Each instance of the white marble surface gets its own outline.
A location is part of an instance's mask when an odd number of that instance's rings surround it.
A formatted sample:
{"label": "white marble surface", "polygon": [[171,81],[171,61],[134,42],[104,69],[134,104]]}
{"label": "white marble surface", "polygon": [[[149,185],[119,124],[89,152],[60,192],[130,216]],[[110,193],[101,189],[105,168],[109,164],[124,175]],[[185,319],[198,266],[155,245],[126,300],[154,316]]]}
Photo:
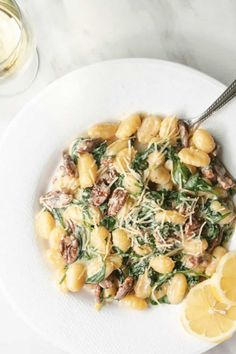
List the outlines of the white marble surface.
{"label": "white marble surface", "polygon": [[[18,96],[6,98],[0,98],[0,132],[2,133],[15,114],[30,98],[55,79],[81,66],[102,60],[125,57],[146,57],[166,59],[189,65],[214,77],[228,85],[236,76],[236,48],[235,44],[236,24],[236,1],[231,0],[107,0],[21,0],[20,2],[29,13],[35,28],[40,56],[40,69],[37,79],[29,90]],[[5,354],[21,353],[28,354],[64,354],[61,350],[53,347],[40,338],[19,319],[8,306],[0,293],[0,353]],[[235,353],[236,338],[212,350],[207,354],[231,354]]]}

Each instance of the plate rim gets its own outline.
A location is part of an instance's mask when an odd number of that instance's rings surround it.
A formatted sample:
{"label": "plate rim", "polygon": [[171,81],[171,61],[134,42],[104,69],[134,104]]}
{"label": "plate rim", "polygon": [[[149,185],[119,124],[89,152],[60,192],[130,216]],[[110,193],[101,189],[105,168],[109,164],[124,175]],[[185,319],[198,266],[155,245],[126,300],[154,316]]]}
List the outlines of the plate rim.
{"label": "plate rim", "polygon": [[[208,82],[223,90],[226,86],[218,80],[205,73],[202,72],[194,68],[177,62],[151,58],[119,58],[121,59],[105,60],[80,67],[58,78],[45,87],[25,104],[14,116],[8,126],[3,133],[0,139],[0,155],[5,142],[9,137],[13,128],[21,121],[22,115],[30,109],[37,102],[55,87],[63,81],[68,80],[79,72],[82,72],[93,68],[111,65],[114,63],[127,64],[132,62],[135,63],[140,63],[144,65],[152,63],[153,64],[158,64],[163,66],[179,68],[196,76],[203,79]],[[36,333],[48,343],[61,350],[65,351],[66,349],[47,336],[46,331],[44,331],[37,326],[34,321],[27,316],[14,299],[14,297],[8,292],[7,287],[0,276],[0,289],[6,301],[11,307],[19,318],[20,318]],[[216,346],[218,344],[210,344],[207,350]],[[202,351],[195,350],[194,354],[199,354],[203,352]]]}

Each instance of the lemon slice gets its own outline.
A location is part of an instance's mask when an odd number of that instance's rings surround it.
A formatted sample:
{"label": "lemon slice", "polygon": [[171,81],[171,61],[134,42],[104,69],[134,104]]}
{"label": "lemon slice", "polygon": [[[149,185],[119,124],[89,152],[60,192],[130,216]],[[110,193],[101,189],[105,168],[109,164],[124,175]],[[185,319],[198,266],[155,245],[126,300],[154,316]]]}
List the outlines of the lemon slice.
{"label": "lemon slice", "polygon": [[236,304],[236,251],[232,251],[225,254],[221,259],[217,267],[216,272],[212,279],[212,281],[217,291],[217,297],[223,302],[232,304]]}
{"label": "lemon slice", "polygon": [[210,280],[206,280],[191,289],[184,302],[184,307],[182,317],[182,322],[186,330],[190,333],[198,336],[205,340],[217,343],[222,342],[232,336],[233,333],[236,328],[236,305],[227,304],[220,301],[216,298],[214,286]]}

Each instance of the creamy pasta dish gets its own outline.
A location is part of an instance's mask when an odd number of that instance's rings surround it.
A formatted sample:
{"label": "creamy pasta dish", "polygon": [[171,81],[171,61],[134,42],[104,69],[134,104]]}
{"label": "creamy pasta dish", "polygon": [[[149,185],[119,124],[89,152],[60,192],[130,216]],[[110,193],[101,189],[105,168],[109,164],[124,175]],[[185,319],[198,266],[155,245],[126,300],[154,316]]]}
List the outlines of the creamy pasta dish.
{"label": "creamy pasta dish", "polygon": [[222,256],[227,252],[226,244],[234,229],[235,213],[232,198],[235,183],[219,159],[219,146],[212,136],[207,130],[200,128],[192,132],[184,122],[173,116],[163,117],[155,115],[132,114],[119,123],[106,123],[98,124],[90,128],[86,136],[76,138],[62,155],[62,159],[50,183],[49,191],[40,197],[41,210],[36,216],[36,229],[38,236],[46,240],[47,248],[47,258],[54,268],[56,283],[62,291],[78,292],[83,287],[94,293],[97,309],[110,302],[121,302],[135,309],[144,309],[151,305],[180,303],[192,287],[213,275]]}

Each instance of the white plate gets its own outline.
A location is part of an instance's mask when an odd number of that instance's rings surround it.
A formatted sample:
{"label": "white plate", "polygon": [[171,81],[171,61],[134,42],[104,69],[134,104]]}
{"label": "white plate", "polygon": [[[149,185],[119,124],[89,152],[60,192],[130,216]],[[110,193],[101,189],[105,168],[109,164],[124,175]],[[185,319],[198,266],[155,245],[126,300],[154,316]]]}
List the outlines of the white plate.
{"label": "white plate", "polygon": [[[73,353],[96,353],[111,354],[120,353],[197,354],[213,346],[190,336],[183,330],[179,320],[180,306],[167,306],[151,307],[147,312],[135,312],[120,306],[107,306],[100,312],[95,311],[92,297],[83,292],[76,295],[64,295],[58,292],[51,281],[52,275],[42,257],[42,251],[34,235],[33,224],[34,215],[38,207],[38,197],[43,192],[62,151],[71,140],[95,122],[115,120],[128,113],[138,111],[169,114],[175,113],[180,116],[192,117],[202,111],[225,88],[222,84],[192,69],[180,65],[156,60],[136,59],[129,59],[105,62],[80,69],[53,83],[21,111],[8,129],[1,143],[0,150],[1,171],[0,178],[0,194],[1,198],[0,221],[1,238],[0,253],[0,271],[1,285],[9,300],[30,326],[59,347]],[[236,105],[233,103],[207,123],[216,138],[223,143],[225,160],[232,172],[236,170],[236,160],[234,156],[236,141],[234,137],[236,121],[231,118],[236,114]]]}

